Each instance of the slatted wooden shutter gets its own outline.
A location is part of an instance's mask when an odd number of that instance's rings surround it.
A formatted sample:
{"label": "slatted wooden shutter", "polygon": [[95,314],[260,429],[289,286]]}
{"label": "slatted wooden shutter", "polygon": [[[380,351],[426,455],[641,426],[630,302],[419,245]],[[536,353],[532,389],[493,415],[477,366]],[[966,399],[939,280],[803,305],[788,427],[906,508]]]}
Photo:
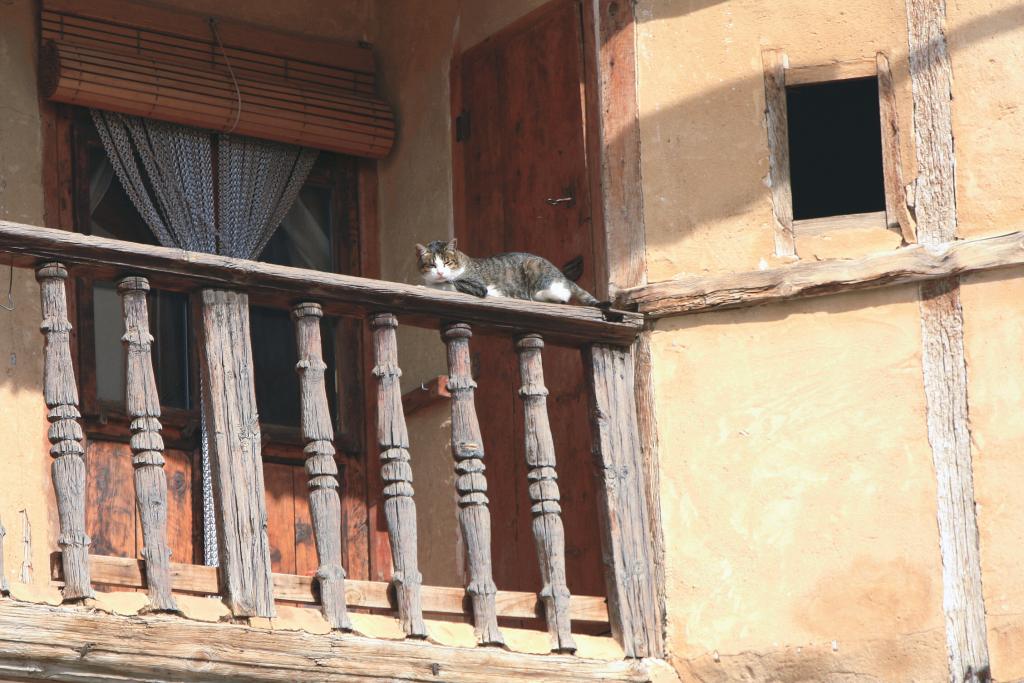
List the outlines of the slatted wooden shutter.
{"label": "slatted wooden shutter", "polygon": [[45,0],[42,13],[40,79],[43,95],[51,100],[134,115],[371,158],[386,157],[394,141],[394,118],[389,106],[376,95],[373,54],[367,49],[337,44],[314,45],[322,41],[298,39],[278,34],[261,41],[263,30],[225,26],[219,31],[223,46],[217,42],[209,25],[199,15],[160,17],[161,10],[116,0],[82,3],[69,0]]}

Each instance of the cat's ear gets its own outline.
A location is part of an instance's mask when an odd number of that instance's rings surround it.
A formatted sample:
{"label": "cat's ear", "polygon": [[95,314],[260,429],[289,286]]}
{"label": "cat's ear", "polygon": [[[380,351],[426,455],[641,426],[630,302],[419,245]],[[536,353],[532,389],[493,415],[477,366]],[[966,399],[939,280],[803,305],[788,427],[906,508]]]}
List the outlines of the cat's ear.
{"label": "cat's ear", "polygon": [[447,245],[447,249],[453,252],[457,250],[457,240],[456,238],[452,238],[448,243]]}
{"label": "cat's ear", "polygon": [[415,246],[418,255],[423,256],[427,253],[427,249],[424,245],[417,243]]}

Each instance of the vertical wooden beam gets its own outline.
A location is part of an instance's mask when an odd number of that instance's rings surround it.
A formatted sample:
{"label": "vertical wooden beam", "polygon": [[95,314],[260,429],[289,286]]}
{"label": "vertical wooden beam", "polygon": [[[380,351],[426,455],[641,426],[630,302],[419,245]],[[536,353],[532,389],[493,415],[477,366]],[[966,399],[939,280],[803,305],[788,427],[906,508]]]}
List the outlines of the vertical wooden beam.
{"label": "vertical wooden beam", "polygon": [[270,553],[261,452],[261,438],[255,395],[247,294],[220,290],[202,290],[202,324],[201,365],[216,509],[221,586],[225,602],[236,617],[271,617],[275,615],[272,590]]}
{"label": "vertical wooden beam", "polygon": [[137,507],[143,535],[142,555],[145,560],[146,579],[151,607],[158,611],[177,611],[177,604],[172,594],[169,563],[171,554],[167,536],[168,503],[163,451],[164,445],[160,432],[160,404],[151,357],[153,337],[150,332],[146,295],[150,288],[147,279],[140,277],[127,277],[118,282],[118,291],[122,298],[125,326],[122,340],[126,348],[126,411],[132,420],[130,424],[132,459]]}
{"label": "vertical wooden beam", "polygon": [[[937,480],[937,507],[950,681],[980,683],[991,679],[981,572],[977,520],[973,486],[971,440],[968,421],[967,378],[958,277],[920,284],[920,305],[923,351],[922,358],[927,428]],[[918,240],[927,246],[956,239],[954,156],[951,108],[951,65],[944,34],[945,4],[942,0],[907,0],[909,59],[913,96],[918,176],[915,182],[915,208]]]}
{"label": "vertical wooden beam", "polygon": [[60,529],[58,544],[61,549],[65,581],[63,595],[65,600],[77,600],[92,596],[88,560],[89,538],[85,530],[85,469],[82,444],[83,432],[79,422],[78,393],[72,364],[69,340],[71,329],[67,311],[66,282],[69,273],[61,263],[51,262],[39,267],[36,275],[40,285],[42,316],[41,329],[45,337],[44,360],[44,398],[48,410],[50,453],[54,460],[51,471],[57,500]]}
{"label": "vertical wooden beam", "polygon": [[335,458],[334,436],[325,383],[326,364],[323,360],[320,323],[323,313],[320,304],[306,302],[293,307],[298,353],[299,357],[296,367],[300,380],[300,401],[301,425],[306,454],[305,467],[308,477],[310,511],[319,564],[316,576],[322,611],[328,622],[336,629],[351,629],[345,601],[345,573],[342,562],[341,504],[339,493],[338,468]]}
{"label": "vertical wooden beam", "polygon": [[470,580],[467,590],[473,605],[475,634],[480,644],[503,645],[503,637],[497,625],[495,598],[496,590],[492,572],[490,516],[488,506],[483,444],[474,402],[476,382],[472,379],[469,339],[472,335],[470,326],[463,323],[450,323],[442,328],[442,337],[446,343],[449,373],[448,388],[451,395],[451,445],[455,463],[460,525],[467,550]]}
{"label": "vertical wooden beam", "polygon": [[797,256],[793,228],[793,216],[788,131],[788,121],[785,82],[786,56],[783,50],[770,49],[762,51],[766,105],[766,121],[769,155],[769,174],[773,206],[775,250],[776,256],[791,257]]}
{"label": "vertical wooden beam", "polygon": [[4,539],[7,531],[0,520],[0,595],[6,595],[9,591],[9,587],[4,568]]}
{"label": "vertical wooden beam", "polygon": [[417,517],[413,494],[408,432],[403,409],[397,349],[397,318],[389,312],[372,315],[370,322],[373,334],[375,364],[373,373],[377,380],[377,440],[379,445],[383,486],[384,504],[394,568],[391,581],[395,587],[400,621],[405,634],[416,637],[427,637],[426,627],[423,621],[420,594],[422,576],[418,569]]}
{"label": "vertical wooden beam", "polygon": [[633,358],[630,349],[596,344],[583,351],[588,370],[588,385],[591,410],[594,454],[602,477],[601,529],[608,590],[609,613],[613,634],[621,643],[628,657],[661,657],[663,652],[661,606],[657,587],[654,524],[648,510],[644,477],[643,456],[637,417]]}
{"label": "vertical wooden beam", "polygon": [[883,173],[887,227],[900,232],[906,244],[916,243],[916,224],[908,209],[903,178],[899,127],[895,92],[891,70],[887,56],[881,52],[876,55],[883,168]]}
{"label": "vertical wooden beam", "polygon": [[605,276],[598,280],[597,295],[612,297],[620,289],[646,284],[646,247],[641,186],[641,143],[637,95],[636,30],[634,3],[615,0],[592,0],[584,4],[584,36],[587,101],[586,113],[588,161],[593,178],[591,186],[594,201],[595,243],[603,248],[603,258],[598,258],[597,274]]}
{"label": "vertical wooden beam", "polygon": [[543,583],[540,597],[544,604],[552,650],[559,652],[573,652],[577,648],[572,637],[569,607],[570,593],[566,583],[565,560],[565,535],[562,521],[555,452],[547,408],[547,390],[544,384],[542,358],[543,340],[538,334],[526,334],[515,340],[519,360],[521,384],[519,393],[524,405],[524,433],[533,529]]}

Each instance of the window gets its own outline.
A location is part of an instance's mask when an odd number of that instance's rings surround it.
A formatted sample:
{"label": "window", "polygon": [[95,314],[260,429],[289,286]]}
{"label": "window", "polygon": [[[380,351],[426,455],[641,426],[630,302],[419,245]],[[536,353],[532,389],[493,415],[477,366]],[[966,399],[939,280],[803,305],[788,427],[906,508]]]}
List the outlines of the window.
{"label": "window", "polygon": [[870,77],[786,87],[786,93],[793,214],[795,220],[885,211],[885,206],[878,86],[878,78]]}
{"label": "window", "polygon": [[[348,238],[352,212],[343,204],[355,197],[353,167],[348,158],[323,152],[289,212],[257,260],[278,264],[334,272],[347,272],[351,258]],[[121,303],[115,284],[83,278],[79,286],[79,349],[86,419],[101,423],[123,417],[125,353],[120,337],[123,329]],[[199,370],[192,323],[198,318],[198,304],[183,293],[153,290],[150,297],[150,327],[154,338],[153,361],[166,427],[184,427],[191,421],[193,436],[199,415]],[[148,244],[158,244],[119,182],[88,114],[76,111],[74,130],[76,177],[74,194],[77,230],[90,234]],[[297,354],[293,324],[288,310],[261,307],[254,299],[250,313],[257,401],[262,424],[271,437],[292,445],[301,444],[299,433],[298,379],[295,370]],[[328,394],[332,415],[336,415],[335,320],[323,320],[324,357],[327,364]]]}

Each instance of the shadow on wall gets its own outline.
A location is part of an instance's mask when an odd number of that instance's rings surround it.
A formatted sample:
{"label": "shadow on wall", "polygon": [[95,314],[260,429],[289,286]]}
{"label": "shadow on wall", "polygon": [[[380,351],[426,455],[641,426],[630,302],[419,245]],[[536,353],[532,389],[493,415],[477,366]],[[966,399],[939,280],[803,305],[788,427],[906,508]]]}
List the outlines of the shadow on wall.
{"label": "shadow on wall", "polygon": [[[698,202],[683,202],[687,215],[676,218],[671,230],[647,230],[647,249],[665,249],[682,241],[699,226],[742,214],[756,204],[769,201],[769,190],[761,180],[767,176],[767,132],[763,133],[763,163],[754,168],[743,169],[744,165],[749,166],[750,150],[733,147],[723,122],[741,115],[759,119],[764,130],[763,96],[751,99],[751,93],[763,93],[763,81],[759,72],[748,77],[723,82],[698,94],[686,97],[661,111],[640,117],[648,138],[653,130],[659,145],[673,145],[675,157],[690,155],[689,164],[700,164],[699,151],[686,148],[688,141],[699,140],[702,150],[710,150],[706,172],[692,175],[691,185],[673,188],[685,196],[698,197]],[[946,31],[947,44],[953,56],[959,51],[1024,25],[1024,2],[975,18]],[[662,4],[654,17],[636,17],[640,24],[680,16],[720,4],[729,0],[692,0],[688,2]],[[906,63],[906,42],[900,52],[891,56],[896,88],[909,90],[905,68],[898,68],[897,64]],[[669,152],[645,149],[641,152],[651,158],[669,159]],[[743,160],[721,162],[732,153],[744,154]],[[906,136],[912,135],[912,121],[902,121]],[[737,169],[746,174],[737,182]],[[750,55],[753,60],[760,60],[760,52]],[[730,175],[720,175],[722,169],[728,170]]]}

